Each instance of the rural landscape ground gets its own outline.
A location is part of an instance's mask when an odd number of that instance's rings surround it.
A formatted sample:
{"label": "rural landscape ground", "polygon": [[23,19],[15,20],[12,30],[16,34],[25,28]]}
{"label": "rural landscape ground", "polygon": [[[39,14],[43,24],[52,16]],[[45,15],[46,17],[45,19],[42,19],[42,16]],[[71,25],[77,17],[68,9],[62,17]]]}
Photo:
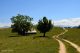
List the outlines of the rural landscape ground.
{"label": "rural landscape ground", "polygon": [[46,37],[40,37],[44,34],[39,33],[39,31],[37,31],[37,34],[31,34],[23,36],[16,34],[18,33],[13,33],[11,32],[11,28],[1,28],[0,31],[0,53],[80,53],[80,29],[68,28],[64,29],[66,28],[54,27],[52,30],[46,33]]}
{"label": "rural landscape ground", "polygon": [[0,0],[0,53],[80,53],[80,0]]}

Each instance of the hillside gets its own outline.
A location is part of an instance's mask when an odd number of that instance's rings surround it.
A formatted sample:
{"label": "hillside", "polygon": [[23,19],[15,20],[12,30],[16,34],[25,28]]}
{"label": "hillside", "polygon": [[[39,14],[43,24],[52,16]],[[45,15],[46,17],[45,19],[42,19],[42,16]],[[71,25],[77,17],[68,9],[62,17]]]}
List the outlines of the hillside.
{"label": "hillside", "polygon": [[71,41],[79,45],[80,47],[80,29],[74,28],[67,28],[68,32],[67,31],[64,35],[60,36],[60,37]]}
{"label": "hillside", "polygon": [[[66,30],[68,30],[66,33],[60,36],[60,38],[65,39],[65,40],[68,40],[68,42],[67,41],[64,41],[62,40],[65,43],[66,49],[68,53],[80,53],[80,35],[79,34],[80,34],[80,29],[76,29],[76,28],[66,28]],[[69,42],[69,41],[71,41]],[[71,43],[70,43],[71,42]]]}

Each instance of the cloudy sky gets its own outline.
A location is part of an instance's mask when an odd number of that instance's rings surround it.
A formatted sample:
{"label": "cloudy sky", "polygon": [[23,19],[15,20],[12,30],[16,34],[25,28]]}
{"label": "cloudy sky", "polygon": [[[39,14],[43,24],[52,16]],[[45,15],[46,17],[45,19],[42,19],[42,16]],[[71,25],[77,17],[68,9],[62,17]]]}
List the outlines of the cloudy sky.
{"label": "cloudy sky", "polygon": [[71,27],[75,26],[79,26],[80,24],[80,18],[68,18],[70,19],[66,19],[54,21],[54,25],[57,26],[71,26]]}
{"label": "cloudy sky", "polygon": [[10,19],[12,16],[17,16],[15,15],[20,14],[27,15],[33,17],[34,21],[33,19],[34,24],[36,21],[37,23],[40,18],[41,20],[43,16],[46,16],[47,18],[52,20],[53,22],[54,20],[54,24],[60,26],[58,25],[65,26],[63,25],[68,26],[75,26],[76,24],[76,26],[80,24],[80,20],[79,22],[80,18],[80,0],[0,0],[0,27],[6,26],[10,26],[11,22]]}

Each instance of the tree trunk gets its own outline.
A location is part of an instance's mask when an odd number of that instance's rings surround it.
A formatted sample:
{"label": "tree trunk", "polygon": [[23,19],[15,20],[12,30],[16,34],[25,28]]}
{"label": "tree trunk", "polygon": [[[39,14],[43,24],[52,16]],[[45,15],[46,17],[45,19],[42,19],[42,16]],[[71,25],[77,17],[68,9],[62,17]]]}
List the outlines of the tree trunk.
{"label": "tree trunk", "polygon": [[45,36],[45,32],[43,36],[44,38]]}
{"label": "tree trunk", "polygon": [[25,34],[25,30],[23,30],[22,33],[23,37]]}

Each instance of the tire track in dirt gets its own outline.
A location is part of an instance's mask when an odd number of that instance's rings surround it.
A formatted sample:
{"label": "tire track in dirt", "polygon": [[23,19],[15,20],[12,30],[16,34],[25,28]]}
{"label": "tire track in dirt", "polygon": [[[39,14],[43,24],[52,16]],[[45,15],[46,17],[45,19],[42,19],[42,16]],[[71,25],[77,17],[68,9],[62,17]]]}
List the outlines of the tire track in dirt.
{"label": "tire track in dirt", "polygon": [[67,32],[65,31],[57,35],[53,36],[54,39],[58,41],[59,45],[59,53],[67,53],[66,48],[64,44],[60,39],[59,41],[59,36],[64,34],[65,33]]}
{"label": "tire track in dirt", "polygon": [[80,53],[80,46],[79,46],[76,44],[72,42],[65,39],[61,39],[64,41],[68,43],[72,46]]}
{"label": "tire track in dirt", "polygon": [[[80,53],[80,46],[79,46],[76,44],[68,40],[64,39],[61,39],[64,41],[68,43],[73,47]],[[59,36],[65,34],[67,31],[68,33],[68,30],[64,28],[63,27],[64,32],[57,36],[59,39]]]}
{"label": "tire track in dirt", "polygon": [[[64,28],[62,29],[65,31],[57,35],[53,36],[53,38],[59,42],[59,53],[67,53],[66,49],[65,44],[61,41],[62,40],[64,41],[68,43],[73,47],[80,53],[80,46],[79,46],[76,44],[68,40],[62,38],[62,39],[60,37],[58,37],[66,33],[67,31],[68,33],[68,30]],[[60,41],[59,39],[60,39],[61,39]]]}

